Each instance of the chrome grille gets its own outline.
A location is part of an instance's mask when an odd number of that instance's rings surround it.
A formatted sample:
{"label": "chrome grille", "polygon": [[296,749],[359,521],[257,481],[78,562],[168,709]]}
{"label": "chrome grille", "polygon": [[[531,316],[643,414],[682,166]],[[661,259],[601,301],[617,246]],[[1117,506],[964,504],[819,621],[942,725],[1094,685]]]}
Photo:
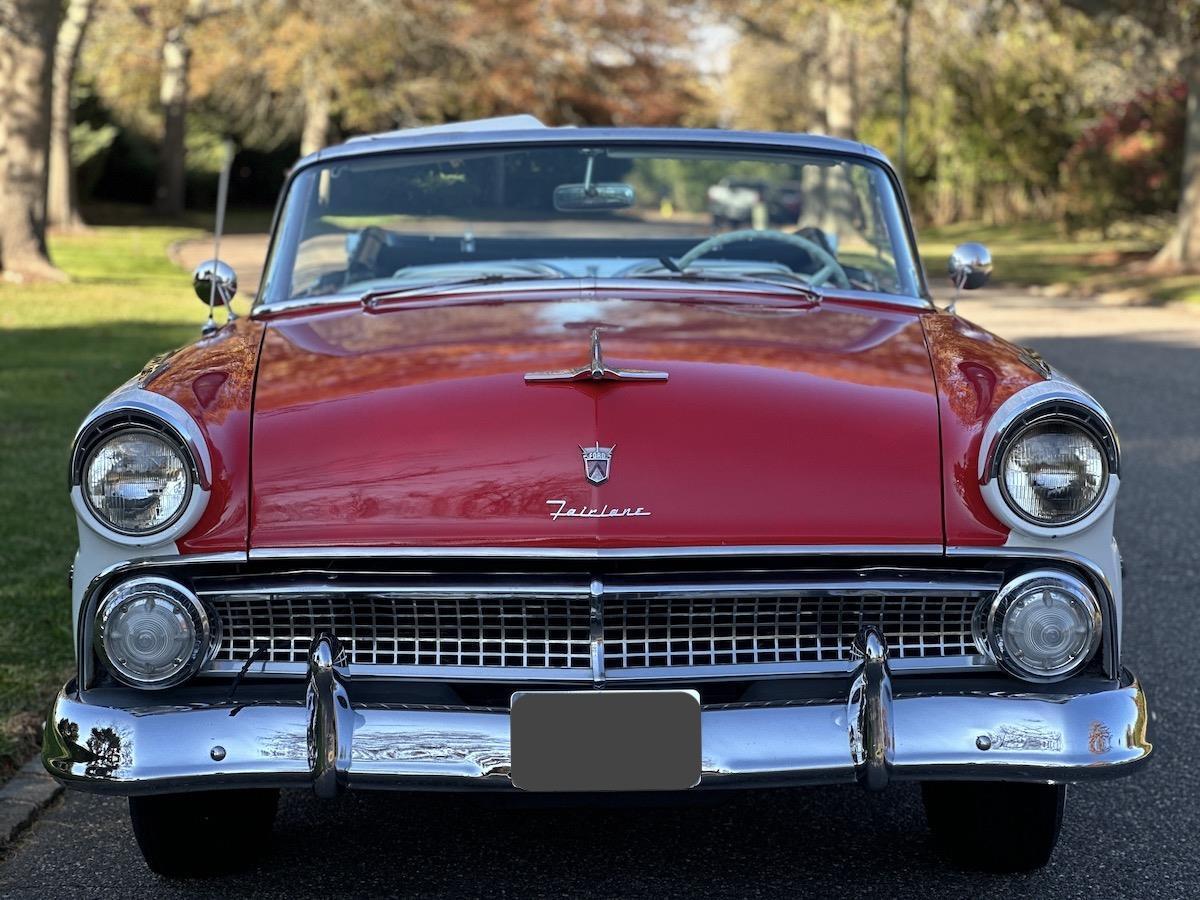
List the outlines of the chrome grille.
{"label": "chrome grille", "polygon": [[898,596],[800,596],[792,595],[679,599],[649,595],[622,596],[619,603],[606,604],[604,626],[606,665],[607,669],[779,664],[807,662],[845,663],[852,659],[851,643],[864,625],[875,624],[884,634],[891,659],[944,658],[976,654],[971,622],[979,596],[902,595]]}
{"label": "chrome grille", "polygon": [[515,586],[404,587],[369,585],[255,587],[251,589],[204,588],[199,591],[220,621],[221,640],[209,669],[235,671],[258,649],[254,673],[303,673],[313,635],[331,631],[345,648],[352,672],[442,678],[588,680],[843,672],[856,665],[851,643],[864,625],[875,625],[883,632],[894,669],[947,669],[986,665],[971,634],[974,611],[998,588],[998,579],[783,581],[762,576],[742,583],[649,583],[629,578],[603,582],[576,580],[549,589]]}
{"label": "chrome grille", "polygon": [[221,623],[222,639],[215,660],[244,661],[259,646],[266,648],[262,658],[271,663],[304,663],[313,634],[330,630],[342,644],[352,666],[400,666],[589,669],[589,611],[586,599],[580,604],[577,597],[547,596],[501,597],[484,595],[448,597],[357,592],[339,595],[284,594],[221,596],[210,601]]}

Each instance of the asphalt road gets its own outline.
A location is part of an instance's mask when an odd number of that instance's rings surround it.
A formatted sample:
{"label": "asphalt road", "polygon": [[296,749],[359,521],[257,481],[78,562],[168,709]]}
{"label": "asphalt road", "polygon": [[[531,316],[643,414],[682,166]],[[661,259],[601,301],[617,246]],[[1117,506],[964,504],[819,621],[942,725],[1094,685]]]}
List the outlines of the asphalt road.
{"label": "asphalt road", "polygon": [[1200,454],[1200,315],[1168,310],[1105,309],[1086,304],[996,293],[961,305],[963,314],[1010,337],[1023,339],[1094,392],[1109,409],[1122,433],[1125,464],[1117,525],[1127,565],[1125,661],[1140,674],[1149,691],[1155,756],[1143,773],[1126,780],[1072,787],[1062,840],[1051,866],[1031,876],[995,877],[953,871],[936,856],[925,831],[918,793],[913,786],[896,786],[877,796],[851,787],[721,796],[720,802],[680,807],[517,809],[448,796],[354,795],[327,804],[300,793],[284,796],[269,859],[254,873],[200,883],[170,883],[149,874],[135,849],[123,801],[68,794],[0,859],[0,897],[356,896],[637,896],[770,897],[799,895],[899,897],[1027,896],[1077,898],[1200,896],[1200,771],[1185,749],[1200,746],[1195,646],[1200,638],[1193,593],[1200,563],[1195,544]]}

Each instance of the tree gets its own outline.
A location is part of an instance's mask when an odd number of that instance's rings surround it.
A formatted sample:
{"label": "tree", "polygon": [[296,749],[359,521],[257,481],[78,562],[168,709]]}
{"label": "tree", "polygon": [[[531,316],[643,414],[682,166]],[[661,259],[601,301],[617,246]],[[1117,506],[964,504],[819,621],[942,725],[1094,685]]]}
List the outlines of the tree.
{"label": "tree", "polygon": [[[779,105],[761,94],[791,96],[795,88],[786,82],[799,84],[804,97],[796,97],[784,106],[791,123],[773,125],[753,123],[752,127],[788,127],[856,140],[858,130],[860,71],[857,46],[865,30],[860,20],[876,14],[868,0],[844,0],[832,3],[809,0],[752,0],[720,0],[739,24],[743,37],[735,61],[732,89],[740,97],[737,106],[746,112],[734,118],[756,117]],[[769,118],[779,115],[768,111]]]}
{"label": "tree", "polygon": [[212,164],[210,149],[229,136],[243,148],[269,152],[298,141],[303,154],[319,148],[335,136],[519,112],[536,114],[549,124],[678,123],[695,110],[698,91],[693,61],[687,54],[694,3],[681,5],[664,0],[475,0],[471,3],[424,0],[193,0],[124,0],[99,4],[80,66],[103,111],[131,136],[162,137],[159,208],[168,213],[182,208],[182,173]]}
{"label": "tree", "polygon": [[0,268],[9,279],[65,281],[66,276],[51,263],[45,239],[46,207],[46,174],[50,127],[50,75],[60,9],[59,0],[0,0]]}
{"label": "tree", "polygon": [[71,151],[71,135],[74,119],[72,92],[81,46],[94,9],[94,0],[68,0],[65,15],[59,28],[54,58],[52,86],[52,107],[47,208],[47,222],[49,226],[67,229],[79,228],[84,224],[78,207],[77,185]]}
{"label": "tree", "polygon": [[471,5],[461,5],[451,26],[466,66],[453,89],[445,92],[459,118],[522,112],[535,114],[550,124],[668,124],[678,122],[693,107],[697,95],[694,68],[680,53],[692,37],[688,5],[660,0],[482,0]]}
{"label": "tree", "polygon": [[1165,69],[1175,67],[1187,86],[1186,122],[1182,178],[1175,226],[1169,238],[1150,264],[1150,268],[1165,271],[1200,267],[1200,5],[1194,0],[1176,0],[1172,2],[1145,2],[1141,0],[1065,0],[1068,4],[1109,25],[1118,25],[1123,20],[1135,22],[1144,29],[1143,36],[1161,49]]}

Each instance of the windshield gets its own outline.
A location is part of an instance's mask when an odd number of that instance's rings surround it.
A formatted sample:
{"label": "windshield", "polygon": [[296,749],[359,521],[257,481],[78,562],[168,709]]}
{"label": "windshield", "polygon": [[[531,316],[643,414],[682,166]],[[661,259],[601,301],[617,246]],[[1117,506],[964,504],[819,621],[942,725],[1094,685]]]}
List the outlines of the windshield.
{"label": "windshield", "polygon": [[259,303],[419,287],[466,280],[618,278],[725,280],[763,279],[808,288],[831,288],[921,296],[920,281],[892,181],[882,167],[861,159],[828,154],[767,152],[759,149],[617,144],[555,146],[376,154],[310,166],[295,177],[286,200]]}

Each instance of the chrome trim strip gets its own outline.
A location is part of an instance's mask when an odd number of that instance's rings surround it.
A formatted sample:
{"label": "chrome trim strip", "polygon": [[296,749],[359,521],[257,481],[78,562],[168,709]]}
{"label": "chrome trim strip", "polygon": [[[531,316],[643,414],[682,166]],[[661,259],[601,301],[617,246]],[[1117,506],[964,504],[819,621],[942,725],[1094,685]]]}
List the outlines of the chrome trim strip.
{"label": "chrome trim strip", "polygon": [[[810,678],[846,675],[856,667],[853,661],[800,661],[802,662],[602,669],[601,683],[620,681],[625,682],[717,681],[772,678]],[[343,667],[350,677],[380,679],[393,678],[437,682],[549,682],[596,683],[594,667],[555,668],[352,664]],[[983,655],[949,657],[908,657],[889,660],[889,669],[894,673],[944,674],[969,672],[998,672],[1000,667]],[[246,675],[251,681],[257,677],[300,677],[308,672],[305,662],[264,662],[252,664]],[[240,661],[218,660],[209,664],[199,677],[232,675],[240,671],[243,665]]]}
{"label": "chrome trim strip", "polygon": [[[773,678],[817,678],[848,675],[859,665],[853,661],[804,662],[777,663],[625,668],[606,672],[608,681],[647,681],[668,682],[673,680],[718,681]],[[894,673],[945,674],[972,672],[996,672],[1000,669],[983,655],[949,657],[907,657],[888,660],[889,670]]]}
{"label": "chrome trim strip", "polygon": [[[430,285],[419,292],[415,289],[409,292],[411,300],[398,302],[391,309],[415,308],[431,299],[449,295],[456,297],[494,296],[500,291],[519,291],[523,294],[579,289],[595,299],[608,299],[595,296],[610,291],[646,291],[678,294],[682,286],[691,294],[701,294],[705,292],[727,296],[760,297],[777,291],[791,296],[793,292],[787,287],[764,280],[761,285],[749,286],[741,282],[717,282],[677,281],[629,278],[596,279],[581,287],[582,280],[568,277],[560,280],[536,279],[477,285]],[[268,318],[272,315],[320,308],[339,309],[362,306],[361,294],[343,295],[336,294],[279,301],[254,305],[250,315],[252,319]],[[843,297],[853,302],[868,302],[905,309],[930,310],[934,308],[931,301],[909,295],[867,291],[846,291],[826,289],[826,300],[835,302]],[[519,302],[542,302],[525,297]]]}
{"label": "chrome trim strip", "polygon": [[[363,664],[348,663],[342,669],[352,678],[393,678],[422,681],[451,682],[563,682],[592,683],[594,670],[589,666],[579,666],[568,668],[543,668],[531,667]],[[248,680],[263,676],[304,676],[308,671],[308,664],[299,662],[264,662],[254,663],[245,675]],[[244,665],[243,661],[215,660],[199,676],[236,674]]]}
{"label": "chrome trim strip", "polygon": [[[403,596],[414,595],[439,599],[455,599],[468,600],[480,597],[515,596],[532,599],[568,596],[585,596],[589,590],[585,584],[537,584],[525,586],[479,583],[447,585],[424,582],[413,584],[344,584],[313,582],[307,583],[257,587],[202,587],[196,592],[203,597],[225,597],[237,599],[270,595],[313,595],[322,596],[352,594],[364,594],[388,596]],[[403,576],[417,580],[423,576]]]}
{"label": "chrome trim strip", "polygon": [[591,582],[590,593],[589,644],[592,680],[595,688],[602,688],[606,678],[604,648],[604,602],[605,586],[601,580],[595,579]]}
{"label": "chrome trim strip", "polygon": [[800,577],[790,581],[746,581],[734,583],[718,582],[708,585],[702,583],[677,585],[668,583],[638,582],[605,585],[605,593],[614,595],[651,593],[672,599],[704,599],[714,595],[751,593],[760,597],[789,596],[800,594],[806,597],[829,596],[847,597],[866,596],[884,593],[890,596],[917,596],[931,594],[939,596],[968,596],[996,592],[1003,581],[999,575],[994,579],[971,578],[957,579],[951,571],[942,578],[921,581],[898,579],[811,579]]}
{"label": "chrome trim strip", "polygon": [[942,544],[848,545],[730,545],[675,547],[632,547],[610,548],[521,546],[483,546],[339,547],[251,548],[248,555],[250,560],[354,558],[358,559],[387,558],[470,558],[579,559],[583,560],[730,557],[757,556],[812,556],[823,555],[846,556],[944,555]]}
{"label": "chrome trim strip", "polygon": [[344,584],[319,582],[241,587],[202,586],[197,589],[198,596],[239,598],[278,595],[310,595],[325,596],[346,594],[391,595],[414,595],[443,599],[473,599],[477,597],[508,596],[526,598],[596,595],[597,590],[605,595],[648,594],[674,599],[705,599],[715,595],[752,593],[762,597],[802,595],[806,597],[823,596],[866,596],[884,593],[894,596],[917,596],[931,594],[942,596],[966,596],[996,592],[1004,581],[998,573],[993,580],[976,577],[956,578],[953,572],[946,573],[945,577],[918,581],[899,578],[851,579],[806,578],[802,576],[788,581],[717,581],[727,573],[716,572],[714,581],[678,584],[636,580],[636,576],[625,576],[629,581],[614,583],[591,579],[590,587],[580,583],[491,584],[484,582],[445,584],[418,581],[424,576],[403,576],[419,582],[414,584],[372,583]]}

